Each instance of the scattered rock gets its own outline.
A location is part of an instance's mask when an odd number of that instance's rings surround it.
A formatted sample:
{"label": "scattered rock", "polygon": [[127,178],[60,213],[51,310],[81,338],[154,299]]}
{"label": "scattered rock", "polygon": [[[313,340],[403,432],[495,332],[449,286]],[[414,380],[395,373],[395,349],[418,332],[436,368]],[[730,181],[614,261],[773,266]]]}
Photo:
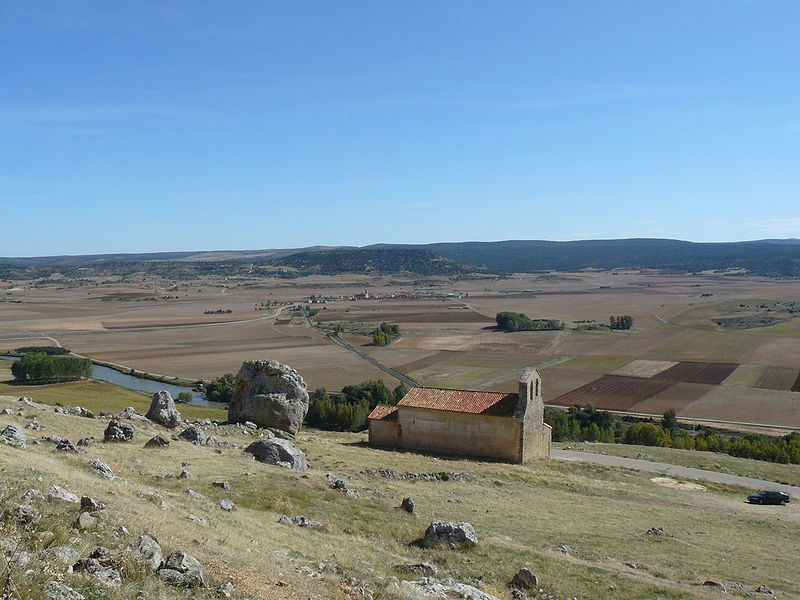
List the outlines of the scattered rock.
{"label": "scattered rock", "polygon": [[60,502],[80,504],[80,500],[77,496],[60,486],[56,485],[52,485],[49,489],[47,495],[47,500],[51,502],[59,501]]}
{"label": "scattered rock", "polygon": [[162,562],[162,550],[156,539],[149,534],[144,534],[139,536],[129,543],[126,549],[130,554],[131,558],[138,564],[145,566],[152,570],[157,570]]}
{"label": "scattered rock", "polygon": [[100,514],[97,512],[81,512],[75,523],[75,528],[81,531],[94,528],[98,524],[100,520]]}
{"label": "scattered rock", "polygon": [[278,522],[280,524],[287,525],[291,525],[293,524],[291,519],[286,515],[281,515],[283,516],[279,517]]}
{"label": "scattered rock", "polygon": [[61,441],[57,443],[55,450],[65,452],[71,452],[76,453],[77,449],[70,441],[66,439],[62,439]]}
{"label": "scattered rock", "polygon": [[556,546],[555,550],[559,552],[561,552],[565,554],[570,554],[574,552],[574,551],[570,546],[566,545],[558,545],[560,546]]}
{"label": "scattered rock", "polygon": [[21,499],[26,503],[36,501],[45,500],[45,495],[40,491],[36,489],[29,489],[22,495]]}
{"label": "scattered rock", "polygon": [[466,600],[500,600],[495,596],[484,592],[470,585],[456,582],[451,579],[439,580],[428,578],[424,578],[418,581],[401,581],[398,585],[412,597],[417,598],[448,600],[454,598],[460,598]]}
{"label": "scattered rock", "polygon": [[14,414],[14,411],[12,409],[8,408],[2,408],[4,409],[0,409],[0,415],[10,415]]}
{"label": "scattered rock", "polygon": [[399,565],[395,568],[402,572],[413,573],[427,577],[432,577],[438,575],[438,570],[436,566],[428,563],[419,563],[411,564],[407,564]]}
{"label": "scattered rock", "polygon": [[254,456],[255,459],[266,464],[270,464],[292,469],[303,472],[308,470],[305,454],[301,451],[290,441],[276,438],[275,439],[261,440],[254,442],[247,447],[245,451]]}
{"label": "scattered rock", "polygon": [[232,423],[252,422],[261,428],[272,428],[287,432],[293,435],[297,433],[308,410],[309,397],[306,383],[300,374],[292,368],[273,360],[253,360],[244,362],[237,375],[235,393],[229,405],[228,420]]}
{"label": "scattered rock", "polygon": [[187,469],[182,469],[178,476],[178,478],[185,479],[191,477],[191,473],[192,472]]}
{"label": "scattered rock", "polygon": [[510,583],[510,586],[519,589],[531,589],[538,585],[538,579],[527,567],[523,567],[515,574]]}
{"label": "scattered rock", "polygon": [[136,428],[133,424],[120,421],[116,419],[112,419],[104,432],[104,442],[130,442],[135,438],[136,432]]}
{"label": "scattered rock", "polygon": [[659,527],[652,527],[646,531],[647,536],[648,535],[661,535],[659,536],[667,535],[663,528]]}
{"label": "scattered rock", "polygon": [[88,447],[92,445],[96,439],[92,436],[89,437],[81,438],[77,443],[78,448],[79,447]]}
{"label": "scattered rock", "polygon": [[475,547],[478,541],[473,527],[468,522],[449,522],[435,521],[430,524],[426,530],[425,535],[421,543],[424,547],[429,547],[446,544],[452,548],[467,547]]}
{"label": "scattered rock", "polygon": [[111,468],[105,463],[96,458],[89,460],[89,466],[93,468],[99,475],[105,478],[113,481],[116,477]]}
{"label": "scattered rock", "polygon": [[172,585],[190,587],[201,586],[205,583],[201,565],[197,559],[190,555],[180,550],[174,550],[162,563],[158,571],[159,578],[166,583]]}
{"label": "scattered rock", "polygon": [[770,588],[764,585],[760,585],[752,591],[755,593],[758,593],[770,595],[774,595],[774,591]]}
{"label": "scattered rock", "polygon": [[84,408],[80,406],[72,406],[66,408],[67,414],[71,415],[76,416],[87,418],[95,418],[95,414],[91,410]]}
{"label": "scattered rock", "polygon": [[95,558],[88,558],[77,561],[73,566],[73,572],[82,573],[97,582],[108,587],[119,587],[121,584],[121,577],[119,572],[116,568],[104,566],[101,561]]}
{"label": "scattered rock", "polygon": [[118,413],[117,413],[116,417],[124,419],[136,420],[141,421],[146,421],[147,419],[144,415],[140,414],[134,407],[127,407]]}
{"label": "scattered rock", "polygon": [[30,407],[34,407],[38,406],[38,403],[34,402],[32,398],[30,397],[20,397],[19,399],[18,397],[18,402]]}
{"label": "scattered rock", "polygon": [[26,428],[36,431],[43,431],[47,429],[47,427],[41,423],[34,417],[26,424]]}
{"label": "scattered rock", "polygon": [[166,439],[160,435],[157,435],[147,441],[144,447],[147,448],[167,448],[170,444],[169,440]]}
{"label": "scattered rock", "polygon": [[105,508],[104,504],[103,504],[88,496],[82,496],[80,500],[81,510],[90,512],[97,511],[101,510]]}
{"label": "scattered rock", "polygon": [[130,535],[130,532],[125,526],[119,525],[113,532],[114,535],[119,536],[126,536]]}
{"label": "scattered rock", "polygon": [[401,503],[400,508],[409,513],[415,513],[415,504],[412,498],[406,496]]}
{"label": "scattered rock", "polygon": [[80,559],[80,553],[71,546],[67,545],[61,545],[59,546],[51,546],[45,551],[45,555],[51,560],[55,562],[60,566],[65,567],[70,566]]}
{"label": "scattered rock", "polygon": [[218,482],[213,482],[212,485],[214,487],[220,488],[224,490],[229,491],[231,488],[230,484],[226,481],[222,481]]}
{"label": "scattered rock", "polygon": [[724,593],[728,593],[724,584],[718,581],[712,580],[705,580],[702,585],[708,587],[713,587]]}
{"label": "scattered rock", "polygon": [[219,500],[218,506],[222,509],[229,512],[235,510],[236,507],[233,501],[227,498]]}
{"label": "scattered rock", "polygon": [[309,519],[303,515],[299,515],[292,518],[291,522],[300,527],[304,527],[314,529],[322,529],[323,527],[321,522]]}
{"label": "scattered rock", "polygon": [[190,489],[189,489],[185,491],[185,493],[192,498],[200,500],[202,500],[206,498],[200,493]]}
{"label": "scattered rock", "polygon": [[191,442],[196,445],[205,445],[209,442],[209,437],[201,428],[194,426],[190,426],[179,434],[181,438]]}
{"label": "scattered rock", "polygon": [[45,596],[50,600],[84,600],[84,596],[70,587],[58,581],[48,581],[44,587]]}
{"label": "scattered rock", "polygon": [[234,586],[232,582],[229,581],[219,586],[216,590],[216,594],[218,597],[227,599],[231,598],[234,590]]}
{"label": "scattered rock", "polygon": [[181,414],[176,408],[174,400],[168,390],[162,390],[154,393],[150,407],[145,416],[149,419],[167,428],[174,428],[181,424],[182,420]]}
{"label": "scattered rock", "polygon": [[13,512],[14,519],[19,523],[24,525],[33,524],[41,520],[41,513],[35,508],[29,504],[20,504]]}
{"label": "scattered rock", "polygon": [[19,427],[15,425],[9,425],[0,432],[0,438],[5,443],[20,448],[27,448],[27,439],[23,430]]}

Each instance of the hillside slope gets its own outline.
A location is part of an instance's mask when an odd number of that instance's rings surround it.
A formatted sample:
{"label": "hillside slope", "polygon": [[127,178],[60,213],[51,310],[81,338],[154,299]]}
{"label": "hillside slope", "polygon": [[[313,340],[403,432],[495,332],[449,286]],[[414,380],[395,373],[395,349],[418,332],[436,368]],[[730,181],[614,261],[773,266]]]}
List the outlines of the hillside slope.
{"label": "hillside slope", "polygon": [[[140,422],[135,442],[116,444],[95,443],[83,453],[56,452],[50,442],[21,449],[0,445],[0,483],[15,502],[28,487],[44,490],[53,482],[108,504],[98,528],[79,533],[70,543],[85,554],[98,544],[120,547],[141,531],[151,530],[168,551],[178,547],[196,556],[204,565],[210,588],[228,579],[235,583],[238,598],[412,598],[398,580],[417,579],[396,566],[426,562],[437,566],[438,576],[470,584],[505,600],[512,596],[507,583],[519,568],[527,565],[539,578],[540,598],[716,598],[720,592],[701,585],[708,578],[723,582],[734,597],[766,584],[782,597],[800,597],[793,552],[773,552],[774,548],[794,548],[800,517],[798,507],[753,507],[743,503],[742,491],[716,487],[696,491],[660,487],[644,474],[621,469],[548,461],[522,466],[383,451],[363,446],[364,435],[301,431],[297,443],[307,454],[312,470],[304,474],[255,463],[237,448],[198,446],[176,439],[165,449],[143,449],[144,442],[156,433],[170,436],[162,427]],[[0,429],[11,423],[23,427],[33,416],[48,429],[41,434],[25,428],[30,439],[43,435],[59,435],[74,440],[91,435],[101,439],[107,421],[59,414],[46,406],[20,408],[15,398],[0,398],[0,408],[11,408],[14,414],[0,415]],[[431,520],[468,520],[475,528],[480,544],[473,550],[425,549],[413,545]],[[133,598],[143,588],[154,597],[173,598],[190,596],[151,580],[124,581],[122,590],[93,590],[73,576],[56,575],[95,598]],[[259,435],[239,426],[205,427],[216,438],[244,446]],[[304,515],[323,523],[322,531],[278,524],[280,515]],[[110,465],[119,478],[112,482],[95,475],[87,462],[96,457]],[[410,495],[417,504],[417,516],[398,510],[401,499]],[[328,472],[342,478],[357,498],[332,487]],[[238,507],[232,512],[221,511],[216,502],[230,497]],[[130,536],[113,536],[112,531],[120,524],[130,529]],[[75,519],[78,509],[60,509],[65,520]],[[663,527],[667,535],[647,534],[652,527]],[[212,485],[218,481],[229,481],[230,491]],[[192,473],[187,479],[176,476],[184,467]],[[202,499],[187,495],[188,488],[202,494]],[[41,511],[54,512],[50,505],[40,502]]]}

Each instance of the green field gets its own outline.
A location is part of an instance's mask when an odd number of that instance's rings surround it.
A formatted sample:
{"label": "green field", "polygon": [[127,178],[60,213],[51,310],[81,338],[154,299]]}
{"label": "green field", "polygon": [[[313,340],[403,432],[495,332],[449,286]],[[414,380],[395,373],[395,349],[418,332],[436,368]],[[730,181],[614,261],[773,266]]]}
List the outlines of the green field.
{"label": "green field", "polygon": [[[99,380],[88,380],[57,384],[35,385],[18,385],[11,380],[10,361],[0,361],[0,395],[20,397],[27,396],[41,403],[66,406],[81,406],[95,412],[118,412],[129,406],[133,407],[142,414],[148,411],[152,398],[152,394],[133,390]],[[182,404],[177,406],[184,417],[190,419],[200,419],[204,418],[224,420],[228,417],[225,411],[207,407]]]}

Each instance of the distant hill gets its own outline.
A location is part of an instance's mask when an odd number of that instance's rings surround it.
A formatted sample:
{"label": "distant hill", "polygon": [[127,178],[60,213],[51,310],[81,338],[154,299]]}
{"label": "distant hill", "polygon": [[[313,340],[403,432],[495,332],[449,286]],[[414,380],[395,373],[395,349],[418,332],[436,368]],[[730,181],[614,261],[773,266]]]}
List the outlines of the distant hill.
{"label": "distant hill", "polygon": [[428,275],[458,273],[477,269],[492,273],[531,272],[551,270],[572,271],[583,269],[644,268],[683,272],[744,268],[751,274],[775,277],[800,277],[800,239],[776,239],[721,243],[698,243],[678,240],[641,238],[635,239],[567,241],[515,240],[492,242],[460,242],[421,244],[379,244],[361,248],[321,246],[293,249],[186,252],[14,258],[0,258],[0,264],[22,267],[103,267],[107,273],[119,269],[130,272],[138,262],[146,272],[165,271],[167,263],[184,263],[186,272],[203,273],[235,271],[245,264],[268,265],[291,268],[297,271],[334,274],[346,272],[388,272],[409,271]]}
{"label": "distant hill", "polygon": [[460,263],[474,265],[495,273],[528,272],[547,270],[573,271],[588,268],[610,269],[617,268],[645,268],[691,272],[744,268],[753,274],[777,277],[800,277],[800,243],[794,243],[790,240],[772,240],[719,243],[697,243],[674,239],[636,239],[571,241],[563,242],[528,240],[519,240],[492,242],[461,242],[418,245],[380,245],[375,247],[410,247],[423,248]]}
{"label": "distant hill", "polygon": [[341,249],[295,253],[290,255],[269,260],[272,265],[280,267],[289,267],[305,272],[332,275],[342,273],[364,272],[391,273],[406,271],[422,275],[442,275],[462,273],[477,270],[447,258],[442,257],[427,249],[417,248],[363,248],[359,249]]}

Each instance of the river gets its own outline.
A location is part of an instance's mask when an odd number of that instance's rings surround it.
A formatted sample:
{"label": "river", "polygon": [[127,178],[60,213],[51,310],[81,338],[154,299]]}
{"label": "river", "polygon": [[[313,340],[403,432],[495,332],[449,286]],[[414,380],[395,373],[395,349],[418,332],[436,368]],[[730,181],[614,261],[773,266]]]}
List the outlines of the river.
{"label": "river", "polygon": [[[227,404],[208,401],[201,392],[197,392],[189,387],[175,385],[132,376],[101,365],[93,364],[92,378],[115,384],[130,389],[152,393],[162,390],[167,390],[175,399],[181,392],[189,392],[192,396],[192,400],[189,404],[227,409]],[[19,357],[9,356],[0,356],[0,359],[19,360]]]}

